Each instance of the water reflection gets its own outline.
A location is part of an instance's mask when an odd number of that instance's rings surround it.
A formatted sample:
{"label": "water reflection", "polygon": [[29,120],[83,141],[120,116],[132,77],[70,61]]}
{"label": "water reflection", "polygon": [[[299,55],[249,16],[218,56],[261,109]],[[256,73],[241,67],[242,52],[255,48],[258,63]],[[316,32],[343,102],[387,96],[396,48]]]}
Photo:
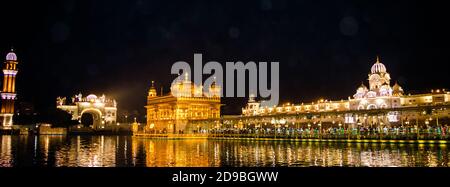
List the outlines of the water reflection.
{"label": "water reflection", "polygon": [[140,150],[144,150],[145,154],[145,166],[154,167],[183,167],[185,166],[190,167],[199,166],[197,167],[206,166],[220,166],[214,162],[214,157],[210,157],[216,153],[211,144],[204,140],[194,140],[176,141],[158,140],[154,141],[150,140],[146,140],[134,138],[133,140],[133,144],[137,144]]}
{"label": "water reflection", "polygon": [[257,166],[339,166],[362,167],[396,167],[403,166],[448,167],[449,163],[449,153],[446,145],[404,144],[337,143],[299,142],[277,142],[241,141],[231,140],[227,141],[211,140],[156,140],[137,138],[126,136],[16,136],[2,135],[0,139],[0,166],[4,167],[17,166],[39,166],[119,167],[135,166],[152,167],[173,167],[210,166],[214,167],[225,166],[242,166],[246,167]]}
{"label": "water reflection", "polygon": [[86,136],[84,137],[78,136],[73,138],[69,138],[65,144],[58,149],[55,153],[56,161],[54,166],[70,166],[93,167],[103,166],[106,167],[111,166],[115,166],[116,160],[116,151],[118,150],[117,141],[113,137],[107,138],[103,136]]}
{"label": "water reflection", "polygon": [[12,165],[11,162],[12,158],[11,147],[11,136],[1,136],[1,144],[0,161],[0,166],[4,166],[7,167]]}

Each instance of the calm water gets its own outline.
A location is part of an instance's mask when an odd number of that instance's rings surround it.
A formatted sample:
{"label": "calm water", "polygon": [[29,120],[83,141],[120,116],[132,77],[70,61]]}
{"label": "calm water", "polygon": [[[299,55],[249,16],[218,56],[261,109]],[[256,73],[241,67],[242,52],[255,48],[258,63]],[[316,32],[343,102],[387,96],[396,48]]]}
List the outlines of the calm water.
{"label": "calm water", "polygon": [[86,167],[91,166],[120,167],[135,166],[139,167],[196,166],[295,166],[303,167],[308,166],[390,166],[409,166],[446,167],[450,164],[449,158],[450,154],[446,145],[388,144],[369,144],[294,142],[275,142],[202,140],[156,140],[137,138],[129,136],[18,136],[2,135],[0,139],[0,166],[4,167],[17,166],[79,166]]}

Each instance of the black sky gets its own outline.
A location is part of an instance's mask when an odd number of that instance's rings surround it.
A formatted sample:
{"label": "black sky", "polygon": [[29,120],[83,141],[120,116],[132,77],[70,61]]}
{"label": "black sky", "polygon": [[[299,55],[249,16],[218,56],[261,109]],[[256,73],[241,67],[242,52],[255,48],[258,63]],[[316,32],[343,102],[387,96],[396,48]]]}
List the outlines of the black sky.
{"label": "black sky", "polygon": [[[5,55],[11,46],[15,48],[20,62],[17,86],[20,101],[32,102],[38,111],[54,106],[56,95],[69,96],[79,92],[111,95],[117,99],[121,111],[138,111],[143,114],[147,91],[152,79],[168,92],[168,86],[175,76],[170,74],[171,65],[178,60],[193,62],[193,53],[202,53],[204,61],[279,61],[281,70],[280,91],[281,101],[309,102],[319,98],[344,99],[353,94],[357,86],[366,79],[376,55],[380,55],[394,81],[398,80],[406,91],[422,91],[449,86],[449,28],[445,5],[428,1],[362,1],[358,0],[326,1],[298,1],[276,0],[242,1],[147,1],[140,0],[112,1],[103,0],[85,1],[78,0],[58,1],[26,1],[17,0],[0,2],[0,21],[1,25],[0,52]],[[224,114],[238,113],[245,99],[224,99]]]}

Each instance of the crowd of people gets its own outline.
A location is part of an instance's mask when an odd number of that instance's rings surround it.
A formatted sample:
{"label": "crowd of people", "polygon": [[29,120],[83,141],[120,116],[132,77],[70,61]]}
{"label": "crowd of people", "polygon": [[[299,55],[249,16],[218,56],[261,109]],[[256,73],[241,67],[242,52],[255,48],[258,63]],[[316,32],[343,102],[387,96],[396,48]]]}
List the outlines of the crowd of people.
{"label": "crowd of people", "polygon": [[312,138],[335,139],[347,138],[350,139],[406,139],[404,140],[413,139],[450,139],[449,129],[449,125],[441,125],[437,126],[423,126],[419,127],[415,126],[403,126],[391,127],[387,126],[369,127],[329,127],[325,128],[317,127],[295,128],[244,128],[234,128],[214,129],[202,132],[217,135],[231,135],[251,137],[273,137],[296,138]]}

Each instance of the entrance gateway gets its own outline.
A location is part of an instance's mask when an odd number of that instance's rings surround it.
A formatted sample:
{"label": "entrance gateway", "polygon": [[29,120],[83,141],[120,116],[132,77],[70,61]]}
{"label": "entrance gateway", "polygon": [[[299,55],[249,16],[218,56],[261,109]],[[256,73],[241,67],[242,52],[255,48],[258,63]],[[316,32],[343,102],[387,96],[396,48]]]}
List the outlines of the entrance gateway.
{"label": "entrance gateway", "polygon": [[117,111],[117,104],[115,100],[108,98],[104,95],[98,97],[93,94],[83,97],[81,93],[80,94],[73,96],[70,101],[67,101],[66,97],[58,97],[56,100],[57,109],[61,109],[71,114],[72,116],[72,120],[78,120],[81,124],[81,117],[88,115],[92,116],[92,124],[83,124],[95,129],[101,128],[105,128],[105,126],[116,125]]}

